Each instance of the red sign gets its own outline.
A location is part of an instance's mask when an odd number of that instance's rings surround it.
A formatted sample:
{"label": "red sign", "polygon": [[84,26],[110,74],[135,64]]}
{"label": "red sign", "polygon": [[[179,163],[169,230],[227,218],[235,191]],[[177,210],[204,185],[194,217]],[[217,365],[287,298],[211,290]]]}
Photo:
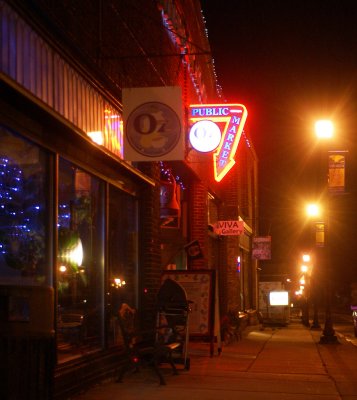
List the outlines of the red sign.
{"label": "red sign", "polygon": [[[247,111],[244,105],[240,104],[225,104],[219,105],[214,104],[210,105],[190,105],[190,119],[191,123],[195,123],[199,121],[210,121],[216,124],[219,128],[221,132],[221,139],[217,149],[213,155],[214,169],[214,174],[215,180],[219,182],[235,164],[235,159],[234,159],[236,152],[247,116]],[[202,140],[209,140],[211,135],[208,132],[207,135],[202,135]]]}
{"label": "red sign", "polygon": [[214,231],[217,235],[228,236],[238,236],[243,234],[244,232],[244,222],[239,220],[230,220],[228,221],[218,221],[216,222]]}

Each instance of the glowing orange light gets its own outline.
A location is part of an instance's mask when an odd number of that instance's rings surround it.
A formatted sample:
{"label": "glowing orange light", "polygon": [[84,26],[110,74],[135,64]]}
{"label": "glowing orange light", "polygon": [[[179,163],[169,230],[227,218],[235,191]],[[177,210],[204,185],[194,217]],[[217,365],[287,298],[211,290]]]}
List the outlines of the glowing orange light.
{"label": "glowing orange light", "polygon": [[303,253],[302,258],[304,262],[309,262],[311,260],[311,256],[308,254],[304,254]]}
{"label": "glowing orange light", "polygon": [[63,273],[67,271],[67,270],[66,266],[62,265],[59,267],[59,271]]}
{"label": "glowing orange light", "polygon": [[306,265],[301,265],[301,272],[307,272],[308,270],[308,266]]}
{"label": "glowing orange light", "polygon": [[220,182],[223,178],[234,165],[235,161],[234,159],[248,113],[244,105],[240,104],[209,104],[201,105],[190,105],[190,122],[193,123],[200,121],[206,120],[223,125],[221,141],[216,151],[213,155],[214,171],[214,177],[217,182]]}
{"label": "glowing orange light", "polygon": [[334,128],[333,123],[329,120],[320,120],[315,123],[315,132],[317,137],[321,139],[328,139],[332,137],[333,135]]}

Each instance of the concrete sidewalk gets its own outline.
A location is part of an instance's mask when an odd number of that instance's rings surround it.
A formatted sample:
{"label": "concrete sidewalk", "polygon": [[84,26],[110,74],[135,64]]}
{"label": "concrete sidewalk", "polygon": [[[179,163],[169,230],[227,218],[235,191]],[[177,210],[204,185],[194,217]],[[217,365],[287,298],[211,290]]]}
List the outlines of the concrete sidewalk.
{"label": "concrete sidewalk", "polygon": [[159,386],[157,378],[151,370],[143,370],[138,373],[126,375],[123,383],[108,381],[91,388],[86,392],[72,399],[75,400],[145,400],[235,400],[239,399],[250,400],[266,399],[295,400],[338,400],[357,400],[357,347],[340,336],[338,345],[322,345],[318,343],[321,335],[321,331],[315,331],[293,322],[289,326],[280,328],[268,327],[261,331],[258,326],[248,328],[242,340],[223,347],[222,355],[210,357],[208,345],[203,343],[190,343],[189,353],[191,364],[190,371],[181,370],[178,376],[173,376],[170,370],[165,370],[167,386]]}

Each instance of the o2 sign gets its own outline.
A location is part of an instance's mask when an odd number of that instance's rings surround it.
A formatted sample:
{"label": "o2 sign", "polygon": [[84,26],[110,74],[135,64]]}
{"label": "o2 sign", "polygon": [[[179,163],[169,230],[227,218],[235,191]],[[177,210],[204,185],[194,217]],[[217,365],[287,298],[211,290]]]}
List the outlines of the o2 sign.
{"label": "o2 sign", "polygon": [[234,158],[248,114],[244,105],[240,104],[227,104],[219,105],[214,104],[210,105],[191,105],[189,108],[190,111],[189,118],[192,125],[190,130],[189,137],[191,145],[199,152],[208,152],[216,150],[213,155],[214,171],[214,177],[217,182],[221,181],[230,169],[234,166],[235,162]]}
{"label": "o2 sign", "polygon": [[151,157],[163,157],[172,151],[176,146],[180,138],[181,132],[181,122],[178,116],[172,108],[160,102],[149,102],[142,104],[130,113],[126,121],[126,138],[128,142],[135,151],[144,156]]}
{"label": "o2 sign", "polygon": [[122,92],[123,108],[123,155],[125,160],[132,161],[160,161],[183,160],[185,155],[185,138],[183,132],[183,116],[182,93],[181,87],[155,87],[133,88],[124,88]]}
{"label": "o2 sign", "polygon": [[217,124],[211,121],[207,120],[200,120],[193,125],[190,130],[189,137],[190,142],[194,149],[200,152],[209,152],[215,150],[218,146],[221,140],[221,132]]}

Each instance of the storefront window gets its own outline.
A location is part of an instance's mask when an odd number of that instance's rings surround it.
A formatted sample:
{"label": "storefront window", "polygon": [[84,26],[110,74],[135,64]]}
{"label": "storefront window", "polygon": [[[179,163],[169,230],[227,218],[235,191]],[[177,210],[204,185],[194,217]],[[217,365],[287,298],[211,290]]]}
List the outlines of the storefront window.
{"label": "storefront window", "polygon": [[58,212],[58,253],[57,276],[58,306],[57,336],[58,350],[58,362],[65,361],[72,357],[83,355],[102,347],[104,342],[104,195],[104,183],[73,164],[61,159],[59,165]]}
{"label": "storefront window", "polygon": [[138,285],[138,273],[137,269],[138,263],[137,257],[138,251],[137,208],[137,204],[135,199],[119,190],[114,187],[110,187],[109,196],[109,236],[108,240],[109,258],[109,272],[108,274],[110,282],[110,310],[108,335],[108,341],[109,345],[115,345],[120,343],[120,333],[117,316],[121,304],[126,303],[132,307],[137,307]]}
{"label": "storefront window", "polygon": [[48,201],[48,178],[47,174],[48,154],[37,146],[13,133],[4,127],[0,127],[0,279],[3,284],[22,285],[48,285],[50,281],[50,268],[46,224],[49,212]]}

